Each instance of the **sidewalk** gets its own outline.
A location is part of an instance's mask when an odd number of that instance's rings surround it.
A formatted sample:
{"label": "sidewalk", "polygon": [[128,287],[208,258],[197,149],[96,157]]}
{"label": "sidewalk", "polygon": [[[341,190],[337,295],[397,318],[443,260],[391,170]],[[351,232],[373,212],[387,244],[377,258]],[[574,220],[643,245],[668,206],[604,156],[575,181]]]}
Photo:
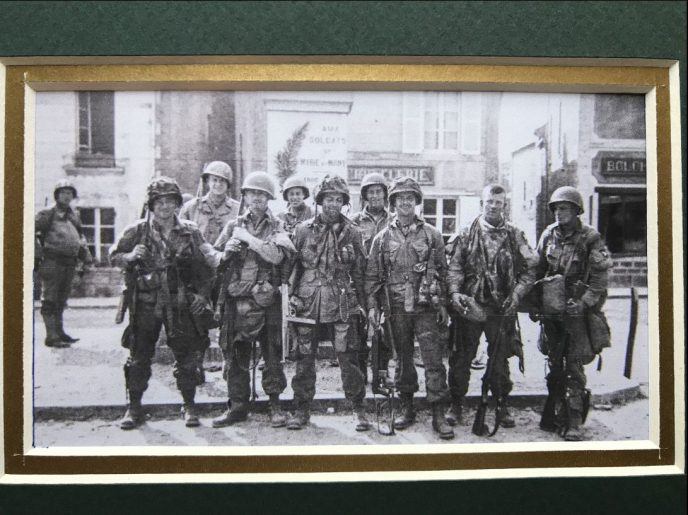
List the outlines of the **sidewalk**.
{"label": "sidewalk", "polygon": [[[82,339],[67,349],[54,349],[43,346],[45,331],[38,312],[36,318],[34,360],[34,416],[38,419],[80,419],[96,416],[104,418],[119,418],[126,401],[122,368],[128,352],[119,345],[124,325],[114,325],[115,309],[113,299],[70,299],[70,307],[65,313],[65,325],[70,333]],[[626,349],[629,298],[616,297],[608,301],[606,310],[612,330],[613,346],[603,352],[603,369],[596,371],[597,359],[586,368],[588,387],[593,391],[593,403],[599,405],[622,403],[639,395],[639,385],[648,383],[648,365],[647,300],[641,300],[639,321],[636,338],[632,381],[622,376]],[[516,360],[511,360],[514,385],[512,396],[514,405],[541,406],[546,394],[545,380],[545,358],[537,351],[536,344],[539,327],[521,314],[521,323],[526,368],[524,376],[518,371]],[[149,388],[143,400],[153,416],[177,415],[181,399],[174,383],[171,364],[155,363]],[[349,409],[341,391],[340,371],[327,360],[318,360],[316,409],[321,411]],[[226,406],[226,385],[219,372],[206,372],[206,383],[198,389],[197,398],[203,413],[219,412]],[[469,391],[467,404],[475,403],[480,395],[480,380],[484,371],[473,371]],[[266,407],[266,397],[260,385],[261,372],[256,370],[257,412]],[[424,404],[424,370],[418,367],[420,386],[419,405]],[[287,363],[285,371],[289,384],[294,373],[294,363]],[[292,391],[289,385],[282,396],[286,401],[292,398]],[[208,354],[218,360],[219,353],[216,349]],[[368,387],[368,399],[373,398]],[[169,352],[165,347],[158,352]]]}

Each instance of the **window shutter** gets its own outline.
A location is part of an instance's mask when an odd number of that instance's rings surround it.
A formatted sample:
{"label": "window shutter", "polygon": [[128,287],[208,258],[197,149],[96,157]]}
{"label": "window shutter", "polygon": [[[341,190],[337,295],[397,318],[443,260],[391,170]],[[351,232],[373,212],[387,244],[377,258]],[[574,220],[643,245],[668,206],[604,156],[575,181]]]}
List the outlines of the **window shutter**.
{"label": "window shutter", "polygon": [[405,153],[418,153],[422,151],[423,147],[423,138],[424,130],[423,121],[424,111],[423,92],[403,92],[403,120],[402,151]]}
{"label": "window shutter", "polygon": [[481,153],[481,141],[482,137],[481,128],[481,115],[482,111],[481,107],[482,93],[465,92],[461,94],[461,154],[477,155]]}

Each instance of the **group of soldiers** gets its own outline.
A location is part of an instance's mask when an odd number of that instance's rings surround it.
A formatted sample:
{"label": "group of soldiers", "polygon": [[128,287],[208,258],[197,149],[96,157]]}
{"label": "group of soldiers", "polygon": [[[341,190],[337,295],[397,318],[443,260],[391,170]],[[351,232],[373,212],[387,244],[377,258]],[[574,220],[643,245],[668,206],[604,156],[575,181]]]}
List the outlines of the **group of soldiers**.
{"label": "group of soldiers", "polygon": [[[605,300],[610,256],[597,231],[579,221],[585,205],[579,192],[570,186],[557,189],[548,203],[556,221],[544,231],[534,251],[522,231],[505,219],[506,189],[494,183],[482,191],[481,213],[471,225],[450,238],[446,246],[440,232],[416,213],[424,195],[414,178],[397,178],[391,184],[380,174],[370,174],[361,181],[361,211],[350,218],[341,212],[350,201],[350,191],[344,178],[326,175],[312,192],[299,177],[288,177],[281,190],[289,210],[274,217],[267,204],[276,197],[276,187],[266,172],[250,172],[241,185],[241,203],[228,197],[233,172],[227,163],[213,162],[206,166],[200,180],[208,192],[183,203],[180,188],[172,178],[158,177],[147,186],[147,215],[125,229],[110,250],[111,262],[125,271],[124,307],[130,313],[121,343],[130,350],[124,369],[129,405],[119,427],[132,430],[144,422],[142,398],[148,384],[156,343],[163,327],[175,359],[174,376],[183,399],[182,417],[189,428],[200,424],[194,399],[197,386],[203,382],[203,356],[210,343],[209,333],[218,328],[229,398],[227,411],[212,421],[212,427],[224,427],[246,421],[251,405],[251,366],[255,366],[257,343],[263,360],[262,387],[270,401],[270,426],[297,430],[307,426],[316,389],[316,357],[319,341],[331,341],[341,373],[342,387],[353,408],[356,432],[371,429],[365,405],[370,335],[384,323],[386,349],[374,366],[385,370],[395,354],[395,370],[390,383],[399,396],[400,408],[392,427],[402,430],[415,423],[414,395],[419,389],[413,350],[417,342],[424,370],[427,400],[432,409],[432,427],[441,439],[454,439],[454,426],[465,425],[464,399],[468,388],[471,364],[484,333],[490,362],[485,379],[496,402],[502,428],[516,426],[508,410],[510,356],[522,357],[517,312],[526,310],[541,325],[540,350],[548,356],[549,372],[546,378],[549,394],[539,427],[558,432],[568,440],[580,440],[589,399],[584,368],[608,342],[609,330],[601,310]],[[56,188],[57,216],[38,213],[36,229],[45,240],[42,270],[52,266],[51,227],[77,217],[60,199],[73,186]],[[294,412],[287,414],[281,409],[280,396],[288,386],[283,367],[283,316],[296,316],[288,356],[296,363],[292,382]],[[54,299],[45,287],[43,314],[48,331],[47,346],[63,340],[61,319],[62,297]],[[69,264],[84,253],[78,222],[69,232]],[[449,324],[449,371],[442,361],[448,347],[441,334]],[[316,212],[303,202],[312,195]]]}

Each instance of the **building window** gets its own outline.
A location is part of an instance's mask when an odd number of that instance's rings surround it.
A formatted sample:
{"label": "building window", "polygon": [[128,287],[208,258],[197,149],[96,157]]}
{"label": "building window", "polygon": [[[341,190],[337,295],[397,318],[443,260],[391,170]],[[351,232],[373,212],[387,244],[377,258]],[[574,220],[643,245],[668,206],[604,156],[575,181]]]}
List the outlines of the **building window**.
{"label": "building window", "polygon": [[114,92],[103,91],[99,92],[85,92],[77,92],[78,116],[78,146],[75,158],[76,167],[95,168],[115,168],[114,149]]}
{"label": "building window", "polygon": [[594,119],[594,131],[599,138],[612,139],[645,139],[645,95],[597,94],[595,98]]}
{"label": "building window", "polygon": [[426,198],[423,203],[423,217],[426,222],[432,225],[440,231],[446,242],[450,236],[456,232],[458,227],[458,208],[459,202],[454,198]]}
{"label": "building window", "polygon": [[95,263],[103,265],[108,264],[108,255],[109,247],[115,242],[115,212],[114,208],[80,208],[79,212],[82,223],[83,233],[87,240],[89,249],[94,258]]}
{"label": "building window", "polygon": [[406,153],[418,153],[426,151],[458,152],[462,154],[480,154],[482,135],[481,131],[482,101],[482,94],[466,92],[404,92],[403,97],[403,123],[402,150]]}
{"label": "building window", "polygon": [[647,249],[647,209],[646,196],[637,192],[631,193],[620,191],[612,191],[599,194],[599,230],[605,240],[610,251],[614,254],[637,254],[646,255]]}

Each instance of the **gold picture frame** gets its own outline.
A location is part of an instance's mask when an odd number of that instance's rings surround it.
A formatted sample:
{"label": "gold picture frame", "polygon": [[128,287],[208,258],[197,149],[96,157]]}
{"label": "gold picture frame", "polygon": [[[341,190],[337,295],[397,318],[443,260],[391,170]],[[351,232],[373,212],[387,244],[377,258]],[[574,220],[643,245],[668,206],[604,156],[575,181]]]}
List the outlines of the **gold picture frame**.
{"label": "gold picture frame", "polygon": [[[231,474],[249,481],[267,474],[294,474],[313,479],[312,473],[326,473],[382,475],[392,473],[461,477],[476,476],[553,475],[617,473],[675,473],[684,470],[685,405],[683,378],[683,265],[678,66],[674,61],[642,60],[437,58],[245,57],[218,58],[3,58],[5,90],[4,180],[4,321],[3,372],[5,473],[28,478],[38,475],[72,475],[147,474]],[[663,271],[655,277],[649,277],[651,294],[656,303],[649,311],[656,321],[656,353],[651,358],[653,380],[657,387],[651,394],[652,416],[658,427],[650,432],[655,439],[632,446],[564,446],[555,450],[531,449],[516,451],[490,447],[447,452],[442,448],[408,452],[377,452],[374,448],[357,453],[341,451],[323,453],[316,447],[293,452],[230,453],[148,452],[102,453],[90,448],[72,452],[38,452],[26,446],[27,412],[31,383],[25,346],[6,343],[27,340],[27,310],[31,310],[26,291],[30,246],[24,229],[29,220],[23,202],[26,191],[26,174],[20,172],[32,166],[31,150],[33,142],[28,129],[35,92],[66,90],[166,90],[459,90],[578,93],[639,93],[646,94],[648,174],[648,196],[657,210],[647,220],[656,222],[656,248],[648,248],[648,262],[655,260],[650,271]]]}

